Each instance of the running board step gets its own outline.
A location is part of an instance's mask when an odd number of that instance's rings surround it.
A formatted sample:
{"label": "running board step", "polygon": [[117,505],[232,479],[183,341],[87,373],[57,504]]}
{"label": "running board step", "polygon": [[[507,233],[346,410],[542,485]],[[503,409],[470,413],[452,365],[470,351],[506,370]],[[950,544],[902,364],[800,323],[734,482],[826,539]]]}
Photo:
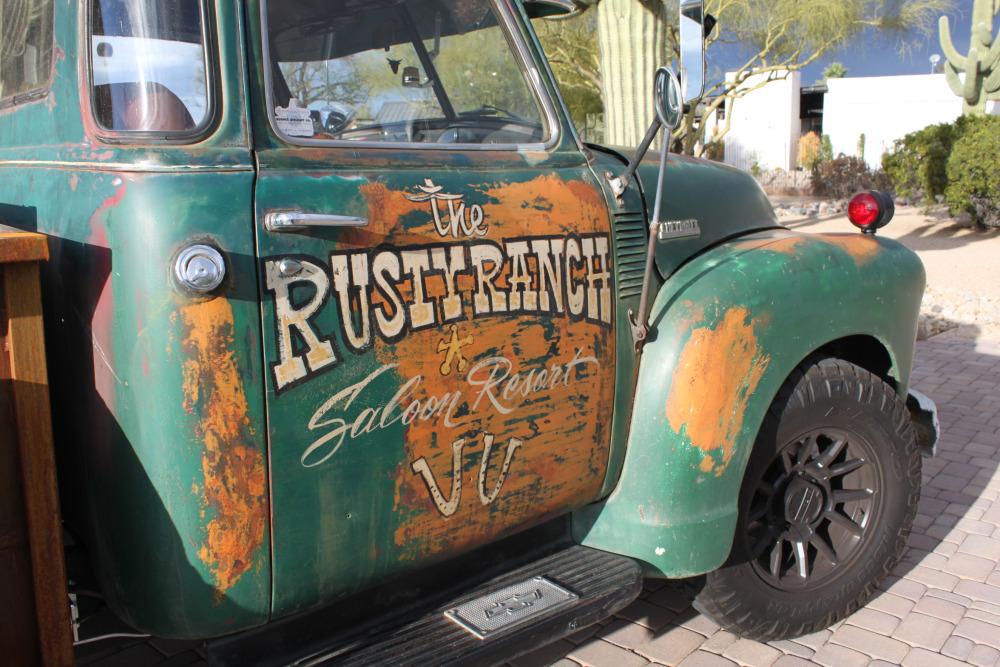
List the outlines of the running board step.
{"label": "running board step", "polygon": [[639,565],[631,559],[580,546],[574,546],[508,572],[463,593],[424,616],[369,637],[365,644],[356,640],[349,646],[333,647],[292,663],[295,667],[340,666],[346,667],[384,665],[487,665],[501,663],[545,645],[610,616],[633,601],[642,589],[642,575]]}

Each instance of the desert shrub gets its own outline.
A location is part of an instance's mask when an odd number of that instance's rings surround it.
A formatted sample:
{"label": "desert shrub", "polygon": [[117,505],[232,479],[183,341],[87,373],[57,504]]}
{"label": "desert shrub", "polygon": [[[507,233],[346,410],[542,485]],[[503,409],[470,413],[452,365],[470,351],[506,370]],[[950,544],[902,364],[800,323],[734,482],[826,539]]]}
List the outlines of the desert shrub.
{"label": "desert shrub", "polygon": [[840,155],[836,158],[819,164],[813,172],[812,177],[813,195],[837,198],[848,198],[861,191],[873,189],[890,190],[891,183],[882,171],[872,171],[863,159],[857,157]]}
{"label": "desert shrub", "polygon": [[944,192],[946,200],[953,212],[968,212],[978,224],[990,227],[1000,227],[1000,167],[996,164],[1000,153],[1000,117],[996,116],[968,117],[963,121],[959,138],[955,142],[946,166],[947,185]]}
{"label": "desert shrub", "polygon": [[800,138],[798,146],[798,162],[801,167],[807,170],[811,171],[820,163],[821,143],[820,137],[814,132],[809,132]]}
{"label": "desert shrub", "polygon": [[947,167],[953,144],[961,133],[964,121],[951,124],[937,124],[909,134],[895,142],[892,150],[884,155],[882,159],[883,169],[892,181],[897,194],[930,205],[934,203],[938,197],[944,194],[948,182]]}

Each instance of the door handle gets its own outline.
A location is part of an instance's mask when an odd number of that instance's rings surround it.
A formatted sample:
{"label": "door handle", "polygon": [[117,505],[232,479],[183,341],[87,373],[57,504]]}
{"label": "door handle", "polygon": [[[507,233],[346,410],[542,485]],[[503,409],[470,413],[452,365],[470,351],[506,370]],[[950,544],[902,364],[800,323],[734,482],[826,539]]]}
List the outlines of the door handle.
{"label": "door handle", "polygon": [[301,211],[285,211],[267,212],[264,217],[264,228],[272,232],[281,232],[296,231],[312,227],[359,227],[368,225],[368,218],[338,215],[306,213]]}

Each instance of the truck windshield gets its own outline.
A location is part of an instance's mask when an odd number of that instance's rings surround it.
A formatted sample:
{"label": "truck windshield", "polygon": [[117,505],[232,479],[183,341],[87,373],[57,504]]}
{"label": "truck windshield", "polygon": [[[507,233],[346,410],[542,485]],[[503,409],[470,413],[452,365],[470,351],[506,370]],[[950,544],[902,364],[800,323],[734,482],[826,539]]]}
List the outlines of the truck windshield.
{"label": "truck windshield", "polygon": [[276,128],[289,139],[408,143],[511,144],[539,143],[546,138],[543,114],[510,41],[501,26],[498,14],[490,0],[351,0],[333,3],[310,0],[294,0],[267,3],[270,103]]}
{"label": "truck windshield", "polygon": [[91,37],[94,112],[98,123],[106,130],[127,132],[190,133],[203,125],[208,115],[208,93],[201,3],[197,0],[94,0],[92,4]]}

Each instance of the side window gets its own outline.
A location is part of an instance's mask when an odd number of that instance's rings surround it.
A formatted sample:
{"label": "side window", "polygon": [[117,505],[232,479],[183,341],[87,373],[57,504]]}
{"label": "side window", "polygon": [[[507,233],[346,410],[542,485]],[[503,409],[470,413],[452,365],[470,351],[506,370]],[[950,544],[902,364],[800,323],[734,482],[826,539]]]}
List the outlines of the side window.
{"label": "side window", "polygon": [[0,107],[19,102],[18,97],[44,90],[50,84],[53,53],[53,0],[31,0],[9,1],[0,1]]}
{"label": "side window", "polygon": [[92,98],[96,121],[105,130],[116,132],[140,132],[163,136],[195,134],[210,121],[210,102],[206,56],[203,6],[199,0],[92,0],[90,23],[91,30]]}
{"label": "side window", "polygon": [[363,2],[285,2],[271,0],[266,6],[270,114],[277,130],[291,140],[410,143],[415,144],[536,144],[548,138],[545,115],[514,44],[503,29],[501,15],[490,0],[374,0]]}

